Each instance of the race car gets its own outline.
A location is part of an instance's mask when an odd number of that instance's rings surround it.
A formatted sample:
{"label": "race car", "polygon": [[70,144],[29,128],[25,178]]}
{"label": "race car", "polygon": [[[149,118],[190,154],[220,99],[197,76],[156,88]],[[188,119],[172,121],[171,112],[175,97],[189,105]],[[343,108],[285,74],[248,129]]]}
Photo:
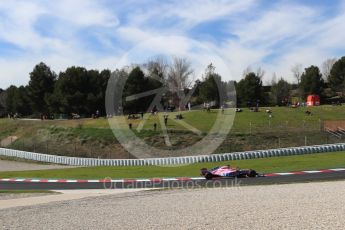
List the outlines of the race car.
{"label": "race car", "polygon": [[233,177],[242,178],[251,177],[264,176],[260,174],[259,174],[254,170],[250,169],[246,169],[232,168],[228,165],[226,166],[218,166],[214,168],[209,170],[206,168],[202,168],[201,171],[201,175],[205,177],[208,180],[215,178],[219,178],[228,177],[235,178]]}

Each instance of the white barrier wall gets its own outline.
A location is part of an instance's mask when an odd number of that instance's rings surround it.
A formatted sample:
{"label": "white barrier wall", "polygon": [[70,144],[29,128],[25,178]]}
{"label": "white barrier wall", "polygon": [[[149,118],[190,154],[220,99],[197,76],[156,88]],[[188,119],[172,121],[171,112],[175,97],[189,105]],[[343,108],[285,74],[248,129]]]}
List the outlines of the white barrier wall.
{"label": "white barrier wall", "polygon": [[202,162],[216,162],[234,160],[240,160],[258,158],[276,157],[281,156],[299,155],[306,154],[327,152],[344,151],[345,149],[345,143],[337,143],[339,144],[334,144],[310,146],[297,147],[255,151],[227,153],[220,154],[178,157],[159,158],[137,159],[107,159],[85,158],[70,157],[51,155],[36,153],[22,151],[2,148],[0,148],[0,156],[14,157],[42,162],[78,166],[136,166],[159,165],[175,165]]}

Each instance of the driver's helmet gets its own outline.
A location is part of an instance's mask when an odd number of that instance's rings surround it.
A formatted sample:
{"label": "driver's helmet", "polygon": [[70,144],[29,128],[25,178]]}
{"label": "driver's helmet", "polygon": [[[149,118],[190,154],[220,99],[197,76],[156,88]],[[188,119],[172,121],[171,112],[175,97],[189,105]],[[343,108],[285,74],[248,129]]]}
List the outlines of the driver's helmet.
{"label": "driver's helmet", "polygon": [[206,175],[208,172],[207,168],[202,168],[201,171],[201,175]]}

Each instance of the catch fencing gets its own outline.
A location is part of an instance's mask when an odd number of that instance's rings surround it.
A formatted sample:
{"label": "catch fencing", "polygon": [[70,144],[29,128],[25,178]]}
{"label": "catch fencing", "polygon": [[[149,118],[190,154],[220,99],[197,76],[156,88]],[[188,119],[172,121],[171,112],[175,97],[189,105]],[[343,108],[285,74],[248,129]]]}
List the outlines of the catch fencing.
{"label": "catch fencing", "polygon": [[321,153],[341,151],[345,151],[345,143],[340,143],[336,144],[320,145],[286,148],[276,149],[229,153],[206,155],[179,157],[156,158],[138,159],[108,159],[86,158],[72,157],[60,156],[37,153],[8,149],[4,148],[0,148],[0,156],[14,157],[24,159],[42,162],[67,165],[76,166],[136,166],[165,165],[176,165],[207,162],[216,162],[236,160],[240,160],[262,158],[297,155],[317,153]]}

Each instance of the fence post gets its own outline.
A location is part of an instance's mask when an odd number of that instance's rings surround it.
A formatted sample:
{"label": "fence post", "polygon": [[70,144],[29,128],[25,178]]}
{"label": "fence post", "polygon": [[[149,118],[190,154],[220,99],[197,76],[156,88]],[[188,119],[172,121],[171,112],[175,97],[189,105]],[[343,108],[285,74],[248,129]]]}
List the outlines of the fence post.
{"label": "fence post", "polygon": [[320,127],[320,131],[322,131],[322,122],[320,118],[319,119]]}
{"label": "fence post", "polygon": [[305,136],[305,146],[307,146],[307,136]]}

